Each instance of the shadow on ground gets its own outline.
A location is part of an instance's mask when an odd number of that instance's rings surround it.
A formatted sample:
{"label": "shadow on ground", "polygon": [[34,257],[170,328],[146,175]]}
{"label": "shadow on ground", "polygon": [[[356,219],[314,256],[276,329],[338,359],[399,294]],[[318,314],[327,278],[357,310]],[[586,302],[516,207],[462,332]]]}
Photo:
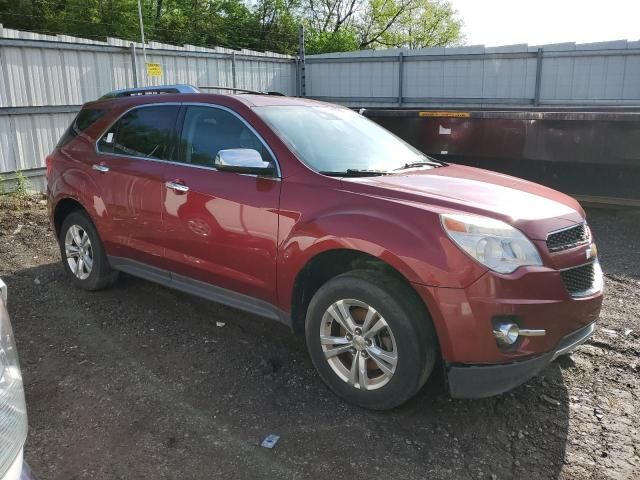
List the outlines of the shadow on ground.
{"label": "shadow on ground", "polygon": [[640,209],[632,209],[611,210],[599,208],[590,208],[588,212],[588,220],[594,235],[598,248],[598,252],[605,274],[612,276],[616,280],[622,278],[640,280],[640,264],[637,260],[640,256]]}
{"label": "shadow on ground", "polygon": [[[293,337],[286,327],[124,275],[113,289],[94,293],[73,289],[57,263],[19,270],[3,278],[9,286],[9,306],[20,350],[30,417],[30,435],[27,447],[28,460],[43,479],[207,478],[241,479],[372,478],[416,479],[425,478],[557,478],[564,463],[569,419],[569,401],[563,378],[563,363],[556,362],[537,378],[507,395],[476,401],[454,401],[447,396],[441,374],[432,379],[416,398],[392,412],[371,412],[345,404],[324,386],[314,371],[301,338]],[[259,447],[261,440],[271,432],[282,436],[273,451]]]}

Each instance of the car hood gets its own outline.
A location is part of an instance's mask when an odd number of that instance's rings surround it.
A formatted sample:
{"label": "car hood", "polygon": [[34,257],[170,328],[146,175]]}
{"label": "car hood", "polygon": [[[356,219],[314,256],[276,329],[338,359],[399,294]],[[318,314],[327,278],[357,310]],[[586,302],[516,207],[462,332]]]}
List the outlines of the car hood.
{"label": "car hood", "polygon": [[502,220],[519,229],[533,239],[545,240],[548,232],[573,225],[584,221],[584,212],[575,199],[552,189],[531,182],[506,175],[475,168],[456,165],[448,165],[444,167],[429,169],[416,169],[396,174],[372,177],[345,178],[344,181],[359,185],[367,193],[410,202],[417,202],[459,211],[488,216]]}

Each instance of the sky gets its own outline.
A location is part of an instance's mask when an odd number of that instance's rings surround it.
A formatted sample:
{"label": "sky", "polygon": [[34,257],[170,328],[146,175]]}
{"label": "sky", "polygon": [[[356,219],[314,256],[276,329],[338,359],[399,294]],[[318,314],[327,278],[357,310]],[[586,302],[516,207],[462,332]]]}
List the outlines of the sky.
{"label": "sky", "polygon": [[466,44],[493,46],[527,43],[533,45],[568,42],[584,43],[614,40],[640,40],[640,0],[454,0],[450,1],[464,23],[463,31],[466,37]]}

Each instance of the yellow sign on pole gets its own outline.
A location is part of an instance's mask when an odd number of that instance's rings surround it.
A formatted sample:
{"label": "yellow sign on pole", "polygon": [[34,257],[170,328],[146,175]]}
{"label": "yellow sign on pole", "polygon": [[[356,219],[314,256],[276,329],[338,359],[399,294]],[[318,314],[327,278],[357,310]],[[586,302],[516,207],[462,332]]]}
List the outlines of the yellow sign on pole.
{"label": "yellow sign on pole", "polygon": [[452,111],[421,111],[417,114],[421,117],[439,117],[460,118],[470,118],[470,112]]}
{"label": "yellow sign on pole", "polygon": [[162,75],[162,68],[161,64],[157,63],[146,63],[147,73],[148,77],[161,77]]}

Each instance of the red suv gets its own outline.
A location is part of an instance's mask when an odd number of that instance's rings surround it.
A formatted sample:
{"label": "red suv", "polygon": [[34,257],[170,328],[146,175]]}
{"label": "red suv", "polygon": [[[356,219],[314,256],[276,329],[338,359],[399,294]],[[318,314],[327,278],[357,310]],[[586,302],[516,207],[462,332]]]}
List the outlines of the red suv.
{"label": "red suv", "polygon": [[364,407],[387,410],[408,400],[423,386],[437,364],[444,368],[451,396],[468,398],[495,395],[517,386],[593,334],[603,295],[602,274],[584,211],[574,199],[543,186],[493,172],[445,163],[429,158],[368,119],[346,108],[298,98],[255,94],[216,95],[200,93],[193,87],[179,86],[117,91],[84,106],[47,160],[50,218],[57,234],[66,271],[77,286],[93,291],[109,286],[121,271],[282,322],[306,337],[309,354],[322,379],[342,398]]}

